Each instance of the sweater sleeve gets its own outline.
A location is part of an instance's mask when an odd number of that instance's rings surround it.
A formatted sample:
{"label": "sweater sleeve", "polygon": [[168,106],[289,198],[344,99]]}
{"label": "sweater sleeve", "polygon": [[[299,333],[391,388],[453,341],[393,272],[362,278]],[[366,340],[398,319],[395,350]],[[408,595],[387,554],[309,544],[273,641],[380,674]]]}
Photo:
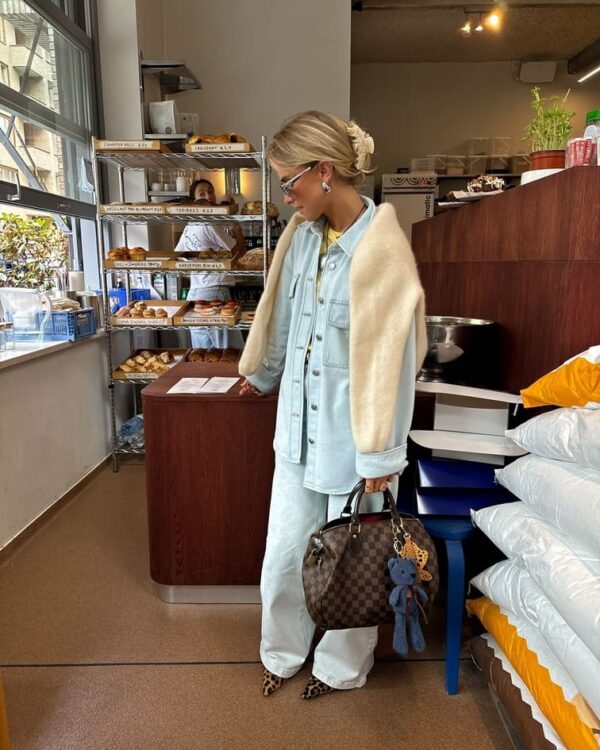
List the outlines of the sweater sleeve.
{"label": "sweater sleeve", "polygon": [[284,369],[291,318],[293,288],[298,279],[293,272],[293,241],[284,260],[278,285],[269,327],[265,357],[260,367],[252,375],[246,376],[249,382],[264,393],[271,393],[277,389]]}
{"label": "sweater sleeve", "polygon": [[398,384],[394,418],[385,451],[366,453],[356,452],[356,471],[359,476],[365,478],[375,478],[397,473],[401,474],[406,466],[407,440],[413,415],[415,394],[416,344],[415,321],[413,319],[406,342],[402,367]]}

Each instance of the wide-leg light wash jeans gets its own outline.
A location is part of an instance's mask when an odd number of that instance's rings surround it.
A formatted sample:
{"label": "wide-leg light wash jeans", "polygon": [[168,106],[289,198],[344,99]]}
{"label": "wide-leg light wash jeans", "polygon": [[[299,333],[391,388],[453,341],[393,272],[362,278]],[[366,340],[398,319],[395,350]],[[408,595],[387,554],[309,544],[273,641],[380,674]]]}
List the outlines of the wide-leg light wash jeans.
{"label": "wide-leg light wash jeans", "polygon": [[[347,499],[346,495],[328,495],[307,489],[303,486],[304,463],[296,464],[277,458],[273,482],[266,548],[261,580],[262,618],[261,660],[267,669],[278,676],[289,678],[303,666],[311,648],[315,626],[306,609],[302,580],[302,561],[310,535],[324,525],[326,521],[339,516]],[[315,649],[313,671],[314,676],[333,688],[346,689],[362,687],[374,662],[373,652],[378,638],[378,627],[327,631]],[[381,494],[364,497],[360,510],[366,512],[381,508]]]}

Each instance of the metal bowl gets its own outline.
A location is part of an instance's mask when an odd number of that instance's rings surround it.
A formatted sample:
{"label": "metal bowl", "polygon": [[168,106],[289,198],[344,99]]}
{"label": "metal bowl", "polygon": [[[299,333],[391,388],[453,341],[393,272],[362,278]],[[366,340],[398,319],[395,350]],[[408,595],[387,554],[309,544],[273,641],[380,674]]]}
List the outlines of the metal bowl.
{"label": "metal bowl", "polygon": [[425,316],[428,342],[428,349],[419,378],[419,380],[445,382],[473,382],[481,380],[481,367],[486,364],[481,360],[493,344],[496,331],[495,321],[473,318],[466,318],[450,316]]}

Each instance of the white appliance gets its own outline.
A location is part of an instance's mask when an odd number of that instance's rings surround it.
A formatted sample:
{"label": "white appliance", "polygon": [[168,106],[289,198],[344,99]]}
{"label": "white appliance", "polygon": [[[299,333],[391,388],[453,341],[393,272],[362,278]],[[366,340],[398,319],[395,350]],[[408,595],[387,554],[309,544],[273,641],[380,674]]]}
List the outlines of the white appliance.
{"label": "white appliance", "polygon": [[382,179],[382,202],[391,203],[395,208],[399,222],[409,241],[411,241],[412,229],[412,224],[427,218],[434,217],[434,201],[437,196],[437,175],[433,173],[408,173],[406,174],[383,174]]}

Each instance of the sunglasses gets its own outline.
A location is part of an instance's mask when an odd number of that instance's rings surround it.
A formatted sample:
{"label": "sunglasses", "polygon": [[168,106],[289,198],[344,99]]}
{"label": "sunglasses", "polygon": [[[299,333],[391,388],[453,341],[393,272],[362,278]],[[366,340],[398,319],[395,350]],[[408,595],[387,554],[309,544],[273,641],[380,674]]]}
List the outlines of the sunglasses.
{"label": "sunglasses", "polygon": [[285,196],[289,196],[291,194],[295,184],[307,173],[313,169],[319,162],[314,162],[308,166],[303,170],[299,173],[288,180],[280,183],[280,187]]}

